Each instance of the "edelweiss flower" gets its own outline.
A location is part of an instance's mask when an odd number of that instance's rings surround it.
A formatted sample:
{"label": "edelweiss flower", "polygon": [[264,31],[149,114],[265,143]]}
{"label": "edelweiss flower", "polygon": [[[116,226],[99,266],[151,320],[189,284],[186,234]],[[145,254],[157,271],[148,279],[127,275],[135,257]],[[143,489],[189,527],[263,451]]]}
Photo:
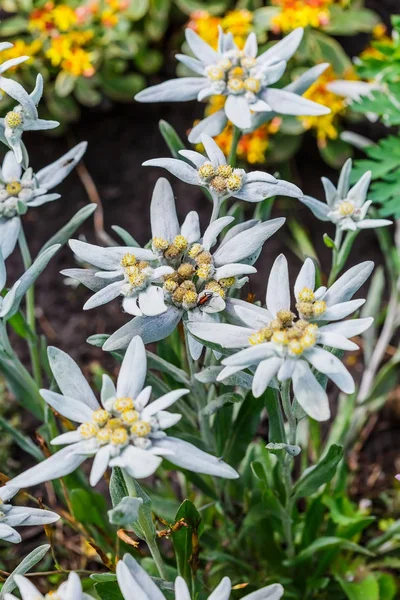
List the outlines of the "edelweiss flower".
{"label": "edelweiss flower", "polygon": [[180,150],[180,154],[191,162],[193,166],[182,160],[171,158],[152,159],[143,163],[144,166],[156,166],[164,168],[177,177],[188,184],[199,185],[208,189],[212,196],[217,198],[219,203],[228,198],[232,197],[251,202],[259,202],[268,197],[279,195],[298,197],[303,194],[297,186],[283,180],[278,180],[267,172],[257,171],[247,173],[242,169],[234,169],[228,165],[225,156],[217,144],[210,136],[203,134],[201,140],[207,154],[207,158],[197,152],[189,150]]}
{"label": "edelweiss flower", "polygon": [[[21,56],[6,61],[0,65],[0,92],[2,91],[22,105],[27,112],[31,114],[32,117],[37,118],[37,112],[35,104],[29,95],[19,83],[13,80],[4,77],[3,73],[9,69],[29,59],[29,56]],[[12,48],[14,44],[7,42],[0,42],[0,52],[7,49]],[[0,93],[0,99],[2,97]]]}
{"label": "edelweiss flower", "polygon": [[330,109],[297,95],[305,90],[328,65],[318,65],[318,69],[308,71],[297,81],[281,90],[269,87],[280,79],[286,70],[287,62],[297,50],[303,35],[303,29],[299,28],[257,57],[258,48],[256,35],[250,32],[243,50],[239,50],[230,33],[224,34],[220,28],[218,50],[214,50],[190,28],[185,31],[187,42],[196,59],[179,53],[176,58],[199,76],[195,77],[185,77],[167,81],[139,92],[135,97],[139,102],[154,102],[202,100],[214,95],[226,95],[225,107],[204,120],[192,130],[188,140],[194,143],[199,142],[201,133],[207,133],[212,137],[222,132],[228,120],[242,130],[251,129],[254,125],[253,116],[258,114],[265,120],[272,118],[273,114],[304,115],[321,115],[329,113]]}
{"label": "edelweiss flower", "polygon": [[18,506],[12,506],[8,501],[19,492],[19,489],[11,486],[4,486],[0,488],[0,539],[8,542],[17,543],[21,542],[21,535],[13,528],[23,526],[44,525],[56,522],[59,518],[59,515],[51,511],[33,508]]}
{"label": "edelweiss flower", "polygon": [[27,487],[67,475],[72,472],[89,457],[94,457],[90,478],[91,485],[96,485],[108,467],[118,466],[124,468],[134,478],[144,478],[153,474],[162,461],[162,456],[166,456],[172,463],[195,472],[229,478],[238,478],[236,471],[224,462],[204,452],[187,442],[166,435],[164,430],[176,424],[181,418],[180,414],[170,413],[164,410],[190,391],[185,389],[173,390],[149,404],[152,388],[144,386],[147,364],[145,348],[141,339],[137,337],[130,342],[122,363],[116,387],[107,375],[103,376],[100,405],[77,365],[67,354],[55,348],[49,348],[48,354],[51,369],[62,394],[41,389],[42,396],[49,405],[66,418],[81,424],[76,430],[61,434],[52,440],[51,444],[68,446],[10,481],[11,485]]}
{"label": "edelweiss flower", "polygon": [[[94,597],[82,591],[82,586],[79,577],[76,573],[71,572],[68,577],[67,581],[61,584],[57,590],[48,593],[43,596],[29,578],[19,575],[13,575],[14,579],[23,600],[93,600]],[[5,600],[18,600],[17,597],[12,594],[7,593],[5,596]]]}
{"label": "edelweiss flower", "polygon": [[374,228],[389,225],[393,222],[389,220],[383,219],[370,219],[366,218],[368,210],[372,203],[372,201],[366,199],[371,177],[371,171],[367,171],[355,185],[350,190],[350,178],[352,166],[352,162],[349,158],[344,165],[340,174],[337,189],[328,178],[322,178],[327,204],[321,202],[310,196],[303,196],[299,198],[302,203],[309,207],[315,216],[322,221],[330,221],[336,225],[341,231]]}
{"label": "edelweiss flower", "polygon": [[[157,289],[162,293],[167,310],[162,314],[151,316],[138,316],[111,335],[103,346],[106,351],[126,347],[135,335],[140,335],[146,344],[163,339],[172,333],[181,319],[195,321],[215,322],[219,320],[218,314],[225,310],[228,301],[227,294],[230,288],[241,287],[247,280],[245,276],[257,271],[249,263],[254,263],[265,241],[284,224],[283,217],[262,223],[254,220],[233,227],[215,251],[211,251],[220,233],[233,221],[233,217],[223,217],[211,223],[202,237],[197,212],[190,212],[181,227],[178,222],[172,188],[166,179],[159,179],[155,187],[151,204],[152,250],[160,265],[170,270],[164,277],[163,287]],[[62,272],[93,289],[98,281],[94,272],[88,273],[84,270],[73,269]],[[201,355],[202,345],[190,337],[189,341],[191,355],[196,360]],[[137,314],[135,302],[126,301],[124,307],[130,313]],[[79,257],[92,262],[89,255],[78,252]],[[115,249],[98,249],[109,254]],[[136,248],[124,249],[135,254]]]}
{"label": "edelweiss flower", "polygon": [[155,254],[150,250],[137,247],[116,247],[104,248],[76,240],[70,240],[69,245],[80,260],[88,263],[101,270],[69,269],[62,271],[63,274],[76,279],[91,289],[96,292],[84,305],[85,310],[102,305],[120,296],[124,298],[122,305],[125,311],[137,315],[158,315],[167,310],[162,289],[158,284],[162,284],[163,278],[173,272],[172,268],[160,264]]}
{"label": "edelweiss flower", "polygon": [[[130,600],[133,598],[140,598],[140,600],[165,600],[165,596],[151,578],[131,555],[125,554],[123,561],[118,561],[116,570],[118,583],[123,596],[125,600]],[[272,584],[248,595],[244,596],[242,600],[279,600],[285,592],[281,584]],[[224,577],[216,588],[209,597],[209,600],[229,600],[232,586],[231,581],[228,577]],[[175,600],[191,600],[191,595],[185,580],[181,577],[177,577],[175,581]]]}
{"label": "edelweiss flower", "polygon": [[17,161],[13,152],[7,152],[0,170],[0,236],[3,255],[5,259],[11,254],[15,247],[21,227],[20,216],[32,207],[37,207],[60,198],[59,194],[48,194],[47,192],[63,181],[80,160],[86,150],[87,142],[82,142],[69,151],[55,162],[35,173],[29,168],[23,172],[21,166]]}
{"label": "edelweiss flower", "polygon": [[373,318],[367,318],[339,321],[359,308],[366,301],[350,299],[366,280],[372,271],[373,263],[368,261],[354,267],[343,274],[329,289],[322,287],[315,290],[315,267],[311,259],[306,260],[295,282],[295,292],[297,315],[291,311],[290,290],[286,257],[280,255],[273,265],[268,282],[266,297],[266,309],[252,305],[237,305],[234,310],[244,326],[225,324],[189,324],[188,327],[192,334],[203,340],[219,344],[225,348],[246,348],[221,361],[226,367],[217,378],[222,380],[236,372],[257,365],[253,381],[253,394],[257,397],[261,396],[275,375],[281,382],[292,378],[295,397],[304,410],[313,418],[320,421],[328,419],[330,412],[327,394],[315,377],[310,367],[329,377],[344,393],[354,393],[354,382],[350,374],[339,359],[321,346],[353,351],[359,347],[348,339],[365,331],[372,324]]}
{"label": "edelweiss flower", "polygon": [[36,80],[36,85],[33,91],[29,96],[24,92],[30,99],[33,106],[34,110],[23,101],[18,104],[13,110],[8,112],[5,117],[0,119],[0,128],[4,130],[4,136],[7,143],[14,153],[19,164],[24,160],[24,151],[26,152],[21,140],[24,131],[41,130],[48,130],[57,127],[60,123],[54,121],[39,119],[36,107],[41,99],[43,92],[43,78],[39,73]]}

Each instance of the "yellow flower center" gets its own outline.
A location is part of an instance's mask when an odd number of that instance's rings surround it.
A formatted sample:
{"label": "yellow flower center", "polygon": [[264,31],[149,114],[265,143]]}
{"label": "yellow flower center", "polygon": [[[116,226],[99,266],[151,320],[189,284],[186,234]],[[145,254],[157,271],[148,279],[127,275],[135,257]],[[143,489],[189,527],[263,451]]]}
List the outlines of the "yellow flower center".
{"label": "yellow flower center", "polygon": [[318,326],[314,324],[309,324],[308,322],[301,319],[294,321],[295,315],[289,311],[279,311],[276,319],[272,320],[269,325],[254,333],[249,338],[250,345],[256,345],[270,341],[278,346],[287,348],[288,354],[294,356],[302,355],[303,351],[313,347],[317,340],[318,330]]}
{"label": "yellow flower center", "polygon": [[15,111],[11,111],[6,114],[5,121],[6,126],[12,129],[16,128],[22,124],[22,115],[19,113]]}
{"label": "yellow flower center", "polygon": [[11,182],[6,185],[6,190],[9,196],[18,196],[19,192],[21,191],[22,187],[20,183],[16,181],[12,182]]}
{"label": "yellow flower center", "polygon": [[256,94],[260,91],[261,87],[261,83],[259,79],[252,77],[248,77],[250,78],[245,79],[244,84],[245,90]]}
{"label": "yellow flower center", "polygon": [[241,60],[241,66],[245,69],[250,69],[256,65],[256,59],[252,57],[243,57]]}
{"label": "yellow flower center", "polygon": [[177,271],[180,278],[185,280],[186,279],[190,279],[194,274],[195,270],[192,264],[188,263],[184,263],[179,266],[178,271]]}
{"label": "yellow flower center", "polygon": [[132,398],[128,397],[120,397],[115,400],[114,405],[114,409],[118,412],[120,413],[134,408],[134,402]]}
{"label": "yellow flower center", "polygon": [[200,280],[201,279],[205,280],[209,278],[210,278],[211,275],[213,271],[213,266],[209,264],[204,264],[197,269],[196,273]]}
{"label": "yellow flower center", "polygon": [[139,415],[138,411],[134,410],[126,410],[121,414],[121,418],[122,422],[126,425],[131,425],[139,419]]}
{"label": "yellow flower center", "polygon": [[107,410],[100,409],[93,412],[92,418],[95,423],[101,426],[105,425],[107,422],[109,418],[109,414]]}
{"label": "yellow flower center", "polygon": [[236,174],[232,174],[227,180],[226,185],[228,190],[232,192],[236,192],[240,190],[242,186],[242,177]]}
{"label": "yellow flower center", "polygon": [[86,423],[82,423],[78,428],[78,430],[81,436],[85,439],[89,439],[93,437],[98,433],[99,429],[98,425],[94,424],[96,423],[87,422]]}
{"label": "yellow flower center", "polygon": [[313,305],[313,312],[314,316],[319,316],[323,314],[326,310],[327,307],[325,301],[315,301]]}
{"label": "yellow flower center", "polygon": [[187,248],[188,244],[188,243],[185,237],[181,235],[177,235],[174,240],[173,243],[174,246],[181,252]]}
{"label": "yellow flower center", "polygon": [[188,253],[188,256],[193,259],[201,253],[203,249],[202,245],[198,243],[196,243],[192,245]]}
{"label": "yellow flower center", "polygon": [[121,266],[125,268],[128,267],[132,267],[136,265],[137,261],[136,257],[132,254],[130,253],[128,253],[124,255],[121,260]]}
{"label": "yellow flower center", "polygon": [[212,81],[218,81],[223,80],[225,76],[225,72],[222,66],[214,65],[209,65],[211,66],[207,67],[206,71],[208,78]]}
{"label": "yellow flower center", "polygon": [[138,421],[132,425],[131,429],[131,433],[136,436],[139,437],[146,437],[151,431],[151,426],[149,422],[145,421]]}
{"label": "yellow flower center", "polygon": [[229,71],[228,76],[230,80],[235,79],[243,79],[245,75],[245,72],[243,68],[238,66],[233,68]]}
{"label": "yellow flower center", "polygon": [[123,427],[119,427],[115,429],[114,429],[111,434],[111,443],[115,445],[125,445],[128,441],[128,435],[127,430]]}
{"label": "yellow flower center", "polygon": [[225,278],[219,279],[219,281],[218,282],[221,287],[225,289],[229,288],[233,286],[235,282],[235,277],[227,277],[229,278]]}
{"label": "yellow flower center", "polygon": [[300,302],[313,302],[314,300],[314,292],[309,288],[305,287],[299,292],[298,297]]}
{"label": "yellow flower center", "polygon": [[244,88],[244,84],[243,80],[236,78],[232,78],[234,79],[230,79],[228,83],[228,87],[229,91],[235,94],[240,93],[242,92]]}
{"label": "yellow flower center", "polygon": [[193,291],[187,291],[184,295],[182,300],[184,305],[194,307],[197,303],[197,299],[198,297],[197,292]]}
{"label": "yellow flower center", "polygon": [[152,240],[152,244],[153,248],[159,251],[164,251],[168,248],[169,244],[168,241],[160,237],[154,237]]}
{"label": "yellow flower center", "polygon": [[207,180],[214,176],[215,175],[215,171],[213,165],[209,162],[207,162],[200,166],[198,170],[198,174],[201,179]]}
{"label": "yellow flower center", "polygon": [[109,443],[111,439],[112,430],[106,427],[103,427],[105,428],[100,429],[96,435],[96,439],[102,444]]}
{"label": "yellow flower center", "polygon": [[338,208],[340,215],[345,217],[353,215],[355,211],[355,207],[353,203],[353,202],[344,200],[340,203]]}
{"label": "yellow flower center", "polygon": [[205,286],[205,291],[210,291],[216,294],[217,294],[223,298],[225,298],[226,293],[222,286],[219,284],[221,283],[214,280],[210,280]]}
{"label": "yellow flower center", "polygon": [[219,165],[217,169],[216,174],[225,178],[229,178],[231,175],[233,171],[232,167],[229,165]]}

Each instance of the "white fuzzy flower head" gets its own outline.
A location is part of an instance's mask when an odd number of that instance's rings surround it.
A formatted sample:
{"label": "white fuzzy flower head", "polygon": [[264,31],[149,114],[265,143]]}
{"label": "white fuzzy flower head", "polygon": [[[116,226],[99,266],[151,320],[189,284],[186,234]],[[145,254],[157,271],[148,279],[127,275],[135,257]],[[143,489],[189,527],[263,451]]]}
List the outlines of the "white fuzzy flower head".
{"label": "white fuzzy flower head", "polygon": [[129,345],[122,363],[116,387],[108,376],[104,375],[100,404],[82,374],[77,364],[65,353],[55,348],[48,348],[49,361],[53,374],[62,394],[41,389],[42,398],[55,410],[66,418],[79,423],[76,430],[63,433],[52,440],[52,445],[64,445],[65,447],[44,461],[18,476],[7,485],[28,487],[63,476],[72,472],[89,457],[94,457],[90,478],[91,485],[96,485],[108,468],[117,466],[125,469],[133,478],[144,478],[153,474],[159,466],[164,455],[176,465],[198,472],[228,478],[237,478],[237,472],[222,461],[200,450],[193,445],[166,434],[165,430],[176,424],[181,418],[180,414],[165,410],[190,391],[183,389],[174,390],[150,403],[152,387],[144,387],[147,368],[146,352],[142,340],[136,336]]}
{"label": "white fuzzy flower head", "polygon": [[389,225],[393,222],[385,219],[369,219],[367,213],[373,201],[367,200],[367,194],[371,179],[371,171],[367,171],[354,186],[350,188],[350,181],[352,165],[351,159],[348,159],[341,170],[338,183],[337,188],[329,180],[323,177],[322,182],[324,186],[326,198],[326,204],[315,199],[309,196],[303,196],[299,198],[302,203],[309,207],[317,218],[323,221],[329,221],[333,223],[342,231],[355,231],[361,229],[367,229]]}
{"label": "white fuzzy flower head", "polygon": [[[135,597],[145,600],[166,600],[163,594],[151,578],[131,555],[125,554],[123,561],[118,561],[116,570],[118,583],[123,596],[124,600],[131,600]],[[272,584],[243,597],[242,600],[278,600],[283,596],[284,590],[281,584]],[[232,586],[231,581],[228,577],[224,577],[216,588],[208,598],[218,600],[230,600]],[[175,581],[175,600],[191,600],[191,595],[185,580],[181,577],[177,577]]]}
{"label": "white fuzzy flower head", "polygon": [[0,169],[0,241],[3,257],[7,258],[15,248],[20,228],[20,217],[30,209],[58,199],[60,195],[56,193],[47,193],[63,180],[82,158],[87,146],[86,142],[82,142],[51,164],[35,173],[29,167],[24,172],[13,151],[7,152]]}
{"label": "white fuzzy flower head", "polygon": [[[56,127],[60,124],[56,121],[45,120],[38,118],[37,106],[43,94],[43,79],[41,75],[37,75],[36,85],[31,94],[27,94],[22,87],[14,82],[11,84],[21,87],[22,92],[11,96],[16,98],[20,103],[5,115],[5,117],[0,119],[0,126],[4,131],[4,138],[11,149],[14,153],[18,163],[22,163],[26,154],[26,150],[22,143],[22,135],[24,131],[50,130]],[[4,86],[4,78],[1,77],[1,65],[0,68],[0,87],[9,93]]]}
{"label": "white fuzzy flower head", "polygon": [[[19,575],[14,575],[15,582],[23,599],[24,600],[89,600],[93,598],[93,596],[83,592],[81,583],[79,577],[76,573],[71,572],[68,577],[67,581],[61,584],[58,588],[47,593],[43,596],[29,578]],[[12,594],[5,594],[5,600],[17,600],[16,596]]]}
{"label": "white fuzzy flower head", "polygon": [[16,543],[21,542],[21,536],[14,527],[40,525],[44,525],[56,522],[60,516],[51,511],[33,508],[17,506],[15,507],[9,503],[10,499],[18,493],[18,488],[6,485],[0,488],[0,539],[7,542]]}
{"label": "white fuzzy flower head", "polygon": [[354,381],[340,360],[322,346],[345,350],[354,350],[359,348],[350,338],[363,332],[371,325],[373,318],[342,320],[359,308],[366,301],[350,299],[366,280],[372,271],[373,263],[369,262],[362,263],[343,274],[329,289],[322,287],[315,289],[315,266],[311,259],[306,260],[296,280],[294,291],[296,302],[296,312],[292,311],[287,261],[281,254],[274,263],[268,282],[266,298],[266,309],[238,300],[234,308],[239,325],[190,323],[188,327],[191,333],[200,339],[232,349],[244,348],[221,362],[225,367],[217,378],[223,380],[238,371],[256,366],[253,381],[253,393],[257,398],[263,393],[275,376],[281,382],[291,379],[295,396],[300,405],[312,418],[322,421],[330,417],[329,403],[326,392],[316,379],[310,367],[327,376],[345,393],[354,393]]}
{"label": "white fuzzy flower head", "polygon": [[258,202],[270,197],[280,195],[299,198],[302,194],[301,190],[292,183],[282,180],[278,180],[268,173],[261,171],[255,171],[248,173],[242,169],[234,169],[228,164],[222,151],[217,144],[209,135],[203,134],[201,140],[206,152],[206,157],[200,153],[189,150],[178,151],[184,160],[170,158],[152,159],[145,162],[143,166],[154,166],[164,168],[183,181],[192,185],[199,185],[207,189],[218,203],[230,197],[251,202]]}
{"label": "white fuzzy flower head", "polygon": [[176,58],[197,75],[168,81],[144,90],[135,96],[137,101],[144,102],[155,102],[195,100],[201,101],[215,95],[222,95],[226,97],[224,108],[202,121],[192,130],[189,139],[192,143],[198,143],[203,132],[214,136],[222,131],[228,120],[242,130],[250,130],[254,129],[277,114],[300,115],[322,115],[330,112],[329,108],[306,99],[301,96],[328,66],[325,64],[309,70],[291,84],[282,89],[271,87],[280,80],[286,69],[288,61],[296,51],[302,39],[303,29],[299,28],[258,56],[258,46],[255,32],[249,35],[242,51],[237,47],[231,34],[224,34],[220,28],[218,47],[216,51],[189,28],[186,32],[186,40],[195,58],[181,54]]}

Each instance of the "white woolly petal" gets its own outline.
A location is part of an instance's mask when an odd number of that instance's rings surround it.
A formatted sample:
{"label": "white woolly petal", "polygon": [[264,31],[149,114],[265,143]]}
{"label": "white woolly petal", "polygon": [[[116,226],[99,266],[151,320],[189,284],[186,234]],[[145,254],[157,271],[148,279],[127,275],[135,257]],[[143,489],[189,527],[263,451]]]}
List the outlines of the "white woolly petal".
{"label": "white woolly petal", "polygon": [[188,394],[190,390],[182,389],[177,389],[179,390],[174,390],[162,396],[156,400],[152,402],[145,407],[142,412],[142,419],[147,420],[154,415],[156,415],[158,412],[167,408],[173,404],[183,396]]}
{"label": "white woolly petal", "polygon": [[251,127],[251,112],[247,100],[242,96],[229,95],[227,98],[224,109],[227,117],[234,125],[241,129],[246,129]]}
{"label": "white woolly petal", "polygon": [[[81,401],[53,392],[49,390],[41,389],[40,392],[44,400],[56,411],[66,418],[74,421],[80,423],[91,421],[93,412],[93,409]],[[96,408],[99,408],[98,403]]]}
{"label": "white woolly petal", "polygon": [[294,290],[296,299],[298,300],[299,292],[305,288],[311,289],[313,292],[315,288],[315,266],[313,260],[308,257],[301,268],[295,283]]}
{"label": "white woolly petal", "polygon": [[318,421],[324,421],[330,418],[330,411],[328,398],[326,392],[318,382],[312,372],[308,364],[303,360],[298,360],[293,375],[293,388],[296,399],[305,412],[312,418]]}
{"label": "white woolly petal", "polygon": [[252,389],[254,397],[260,397],[264,392],[268,386],[271,380],[278,372],[282,364],[283,359],[278,357],[271,357],[259,363],[254,376],[253,380]]}
{"label": "white woolly petal", "polygon": [[275,317],[280,310],[290,310],[290,293],[288,267],[287,261],[284,255],[282,254],[277,257],[274,263],[269,276],[266,295],[266,305],[268,309],[272,314]]}
{"label": "white woolly petal", "polygon": [[138,335],[131,340],[126,352],[122,363],[117,382],[117,397],[125,397],[136,398],[143,387],[145,381],[147,365],[146,353],[143,341]]}
{"label": "white woolly petal", "polygon": [[317,346],[304,353],[307,359],[316,370],[324,374],[328,377],[345,393],[350,394],[354,392],[355,387],[354,380],[341,361],[341,360],[329,352]]}
{"label": "white woolly petal", "polygon": [[122,454],[110,460],[109,465],[113,467],[118,466],[125,469],[133,477],[139,479],[149,477],[155,472],[162,461],[162,459],[151,452],[129,445],[122,453]]}
{"label": "white woolly petal", "polygon": [[177,216],[174,196],[172,188],[167,179],[163,178],[159,178],[156,183],[154,189],[150,206],[150,216],[152,237],[159,237],[171,242],[179,233],[179,224]]}
{"label": "white woolly petal", "polygon": [[218,344],[225,348],[238,348],[250,346],[249,337],[254,333],[253,329],[226,324],[211,323],[198,323],[192,322],[187,324],[188,329],[195,337],[209,342]]}

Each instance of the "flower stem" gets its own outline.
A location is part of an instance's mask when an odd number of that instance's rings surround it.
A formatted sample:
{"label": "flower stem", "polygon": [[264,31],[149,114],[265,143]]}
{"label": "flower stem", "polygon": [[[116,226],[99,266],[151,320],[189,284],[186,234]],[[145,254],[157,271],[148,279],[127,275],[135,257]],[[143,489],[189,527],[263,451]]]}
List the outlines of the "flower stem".
{"label": "flower stem", "polygon": [[[38,387],[42,387],[42,377],[40,359],[36,331],[35,302],[35,297],[34,284],[28,290],[26,294],[26,304],[27,322],[33,335],[28,341],[32,367],[33,376]],[[22,257],[25,270],[27,270],[32,264],[32,259],[23,228],[21,223],[21,226],[18,241],[20,250]]]}
{"label": "flower stem", "polygon": [[234,168],[236,165],[237,154],[237,150],[238,144],[242,135],[242,130],[236,126],[235,125],[233,126],[232,141],[231,146],[228,158],[228,164]]}
{"label": "flower stem", "polygon": [[[139,510],[139,514],[138,523],[143,534],[147,545],[150,551],[152,557],[155,563],[161,578],[168,582],[168,578],[162,556],[158,547],[156,539],[155,530],[149,526],[149,522],[142,510]],[[121,469],[127,490],[130,497],[136,497],[138,496],[133,478],[127,473],[125,469]]]}
{"label": "flower stem", "polygon": [[[283,458],[284,481],[286,492],[285,504],[282,515],[282,524],[287,544],[287,550],[289,558],[293,558],[295,554],[292,525],[293,500],[292,495],[292,490],[293,486],[291,473],[292,469],[292,457],[288,454]],[[289,425],[289,433],[287,439],[287,444],[294,445],[296,441],[297,422],[293,410],[290,395],[290,380],[286,380],[282,385],[281,390],[281,398],[283,409]]]}
{"label": "flower stem", "polygon": [[333,256],[332,267],[328,282],[328,287],[332,285],[343,268],[346,262],[354,242],[358,234],[358,230],[354,231],[348,231],[342,244],[342,232],[337,227],[336,235],[334,240],[336,248],[333,252]]}

